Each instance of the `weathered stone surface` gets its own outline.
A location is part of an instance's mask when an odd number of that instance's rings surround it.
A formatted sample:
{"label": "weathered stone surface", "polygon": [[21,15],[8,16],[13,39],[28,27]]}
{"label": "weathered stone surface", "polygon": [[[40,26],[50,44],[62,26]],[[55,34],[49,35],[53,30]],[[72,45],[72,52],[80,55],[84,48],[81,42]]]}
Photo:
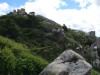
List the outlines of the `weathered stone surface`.
{"label": "weathered stone surface", "polygon": [[98,69],[100,69],[100,60],[99,59],[95,59],[93,62],[93,66]]}
{"label": "weathered stone surface", "polygon": [[86,62],[84,58],[75,52],[71,50],[67,50],[65,51],[59,56],[50,64],[38,75],[91,75],[91,70],[92,66]]}

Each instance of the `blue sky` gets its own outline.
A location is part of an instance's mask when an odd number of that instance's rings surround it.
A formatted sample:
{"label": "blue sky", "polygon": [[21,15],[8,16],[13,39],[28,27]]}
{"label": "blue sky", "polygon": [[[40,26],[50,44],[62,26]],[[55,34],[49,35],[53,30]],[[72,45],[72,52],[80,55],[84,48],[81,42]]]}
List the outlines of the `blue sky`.
{"label": "blue sky", "polygon": [[[0,3],[6,2],[7,3],[11,6],[16,7],[18,7],[25,4],[25,3],[29,1],[30,0],[0,0]],[[61,9],[67,9],[65,8],[70,9],[74,9],[72,8],[80,9],[79,4],[80,3],[73,1],[75,0],[62,0],[68,4],[68,6],[62,6]],[[33,1],[34,1],[35,0],[33,0]]]}
{"label": "blue sky", "polygon": [[62,6],[62,9],[67,9],[65,8],[70,9],[80,9],[79,4],[79,2],[75,2],[74,0],[64,0],[68,5],[65,7],[63,8]]}
{"label": "blue sky", "polygon": [[1,3],[5,2],[9,4],[10,6],[19,7],[21,5],[25,5],[23,4],[29,0],[0,0]]}
{"label": "blue sky", "polygon": [[84,32],[94,31],[94,30],[96,31],[96,35],[99,36],[100,36],[100,0],[0,0],[0,15],[3,15],[10,12],[11,11],[15,10],[13,9],[25,8],[26,12],[28,13],[32,11],[33,11],[37,14],[43,15],[44,16],[48,18],[53,20],[62,25],[65,24],[66,24],[66,26],[74,29],[81,30],[86,31]]}

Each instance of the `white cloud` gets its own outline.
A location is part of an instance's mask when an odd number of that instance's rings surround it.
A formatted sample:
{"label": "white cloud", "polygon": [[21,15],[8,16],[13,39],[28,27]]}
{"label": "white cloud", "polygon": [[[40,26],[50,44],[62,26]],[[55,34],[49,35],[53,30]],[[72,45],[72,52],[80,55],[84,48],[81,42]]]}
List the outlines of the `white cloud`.
{"label": "white cloud", "polygon": [[4,3],[0,3],[0,15],[2,15],[6,14],[6,10],[7,12],[10,8],[10,7],[5,1]]}
{"label": "white cloud", "polygon": [[[36,14],[39,14],[44,16],[57,22],[61,24],[62,26],[62,24],[66,24],[69,27],[74,29],[83,30],[87,32],[93,30],[94,30],[98,33],[95,34],[98,36],[100,36],[100,0],[72,0],[79,3],[80,3],[79,6],[82,9],[75,9],[77,8],[72,9],[68,8],[69,9],[63,9],[60,7],[65,6],[67,7],[68,4],[65,2],[63,1],[65,0],[30,0],[23,5],[18,8],[24,7],[28,13],[32,11],[36,12]],[[10,6],[6,3],[1,3],[0,6],[0,13],[5,14],[5,11],[10,9],[9,8]]]}
{"label": "white cloud", "polygon": [[0,10],[3,10],[4,11],[8,9],[9,7],[9,5],[8,4],[4,2],[5,3],[0,3]]}
{"label": "white cloud", "polygon": [[100,0],[74,0],[75,2],[79,2],[80,3],[80,7],[86,7],[86,5],[90,3],[90,4],[100,6]]}
{"label": "white cloud", "polygon": [[89,0],[75,0],[75,2],[79,2],[81,4],[79,6],[83,8],[86,7],[89,2],[87,1]]}
{"label": "white cloud", "polygon": [[[20,7],[24,7],[25,8],[27,12],[35,11],[36,13],[47,17],[48,18],[49,18],[61,24],[63,24],[63,23],[67,25],[69,27],[76,29],[83,30],[87,32],[93,30],[94,30],[98,33],[95,35],[99,35],[100,34],[99,30],[100,31],[100,7],[98,5],[100,4],[100,0],[75,0],[75,2],[79,2],[80,4],[81,9],[80,10],[78,9],[61,9],[61,6],[67,6],[68,4],[62,0],[37,0],[33,1],[31,0],[31,1],[24,3],[26,4]],[[89,5],[87,7],[87,4],[91,4]]]}
{"label": "white cloud", "polygon": [[96,0],[95,4],[96,3],[99,7],[100,5],[100,0]]}
{"label": "white cloud", "polygon": [[1,11],[0,10],[0,15],[2,15],[7,14],[5,12]]}
{"label": "white cloud", "polygon": [[50,11],[51,12],[53,8],[54,10],[57,9],[61,6],[66,6],[67,5],[66,2],[65,2],[61,0],[36,0],[34,1],[30,0],[32,1],[29,0],[29,2],[26,2],[24,6],[20,6],[23,7],[26,9],[27,12],[33,11],[32,10],[37,12],[37,13],[42,11],[42,10],[46,12],[46,11]]}

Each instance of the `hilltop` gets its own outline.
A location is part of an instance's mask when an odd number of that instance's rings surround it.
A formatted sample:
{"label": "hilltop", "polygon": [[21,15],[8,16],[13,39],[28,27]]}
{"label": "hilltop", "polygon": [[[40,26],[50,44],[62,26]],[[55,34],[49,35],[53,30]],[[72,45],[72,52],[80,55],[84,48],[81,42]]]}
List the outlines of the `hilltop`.
{"label": "hilltop", "polygon": [[[12,62],[14,62],[13,59],[20,61],[19,57],[20,58],[23,59],[22,61],[19,65],[25,68],[21,68],[21,72],[18,74],[21,75],[22,72],[23,74],[24,75],[24,71],[23,70],[25,69],[25,71],[30,72],[31,75],[32,73],[35,75],[39,74],[41,70],[43,70],[44,66],[45,66],[52,61],[60,54],[64,51],[68,49],[71,49],[77,52],[83,56],[83,58],[84,56],[89,63],[90,61],[88,54],[88,49],[91,45],[91,44],[95,42],[96,38],[97,37],[94,37],[90,34],[86,33],[82,31],[75,30],[68,28],[65,24],[62,26],[59,24],[45,17],[40,15],[30,14],[25,13],[23,14],[17,14],[9,13],[9,14],[1,16],[0,17],[0,36],[1,36],[0,40],[4,39],[3,44],[2,44],[1,40],[0,42],[1,44],[0,45],[1,51],[3,47],[4,51],[6,47],[6,45],[13,57]],[[12,54],[13,46],[17,46],[15,45],[19,45],[15,48],[13,48],[17,51],[18,50],[18,54],[17,55],[13,53]],[[35,73],[35,70],[32,70],[36,68],[33,68],[36,63],[40,64],[40,68],[35,65],[38,68]],[[7,71],[11,73],[13,72],[14,73],[16,68],[15,63],[12,69],[11,65],[11,71]],[[27,61],[24,65],[23,61],[25,60],[22,58],[26,58],[25,59],[29,57],[29,62]],[[20,51],[23,55],[24,50],[25,50],[26,53],[24,53],[26,55],[23,57],[21,56]],[[3,68],[4,70],[9,68],[10,67],[5,67],[8,66],[9,66],[9,64],[7,65]],[[5,63],[4,58],[1,59],[3,60],[2,62],[0,57],[0,62]],[[22,52],[20,48],[18,49],[17,49],[18,46],[19,48],[21,44]],[[1,70],[0,73],[1,74],[3,75],[3,70]],[[32,58],[37,58],[34,60],[30,61]],[[6,63],[10,63],[7,61],[10,59],[7,59]],[[8,55],[2,55],[5,57]],[[41,62],[45,62],[44,64]],[[25,47],[23,46],[24,44],[25,46]],[[30,65],[27,64],[30,63]],[[12,74],[15,75],[17,75],[16,74]],[[6,41],[9,40],[11,41]],[[3,54],[2,51],[1,53]],[[37,61],[39,60],[40,62]],[[29,66],[32,65],[34,66]],[[28,55],[27,53],[28,51]],[[38,71],[39,69],[40,71]],[[94,70],[93,72],[95,72]]]}

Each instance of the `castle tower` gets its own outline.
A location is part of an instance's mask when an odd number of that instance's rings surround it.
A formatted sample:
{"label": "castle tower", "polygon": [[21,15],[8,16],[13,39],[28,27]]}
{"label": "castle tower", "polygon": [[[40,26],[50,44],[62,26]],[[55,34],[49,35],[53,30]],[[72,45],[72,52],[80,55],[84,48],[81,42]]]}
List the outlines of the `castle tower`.
{"label": "castle tower", "polygon": [[97,37],[95,35],[95,31],[91,31],[90,33],[89,31],[90,36],[93,37]]}

